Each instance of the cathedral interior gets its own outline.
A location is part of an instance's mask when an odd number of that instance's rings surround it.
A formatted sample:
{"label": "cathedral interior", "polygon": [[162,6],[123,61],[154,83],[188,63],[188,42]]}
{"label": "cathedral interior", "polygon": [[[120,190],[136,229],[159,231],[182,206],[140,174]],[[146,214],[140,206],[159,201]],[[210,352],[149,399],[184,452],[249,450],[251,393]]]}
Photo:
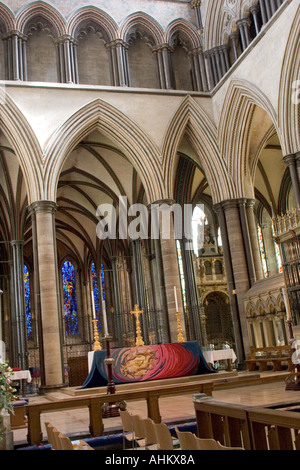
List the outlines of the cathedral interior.
{"label": "cathedral interior", "polygon": [[[292,336],[287,322],[289,311],[295,336],[300,325],[299,225],[300,131],[299,82],[300,74],[300,0],[145,0],[84,2],[8,0],[0,3],[0,303],[0,336],[2,352],[12,367],[31,371],[41,392],[69,385],[72,359],[86,358],[94,343],[93,317],[97,319],[97,329],[101,343],[106,322],[113,349],[134,346],[136,323],[132,312],[136,304],[143,313],[139,319],[144,343],[160,345],[177,342],[176,313],[180,313],[182,331],[186,342],[198,341],[202,349],[230,347],[237,354],[236,369],[243,370],[251,347],[288,345]],[[157,205],[191,207],[188,235],[177,238],[171,220],[170,238],[121,237],[119,224],[115,233],[103,239],[98,236],[99,206],[113,206],[119,222],[120,200],[126,198],[129,221],[132,207]],[[288,292],[288,304],[282,290]]]}

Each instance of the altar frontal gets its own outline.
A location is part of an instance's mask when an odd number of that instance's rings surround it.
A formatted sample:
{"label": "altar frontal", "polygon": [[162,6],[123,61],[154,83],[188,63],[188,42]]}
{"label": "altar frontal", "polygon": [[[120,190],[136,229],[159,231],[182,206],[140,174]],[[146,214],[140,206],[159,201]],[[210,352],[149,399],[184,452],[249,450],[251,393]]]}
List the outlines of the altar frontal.
{"label": "altar frontal", "polygon": [[[114,349],[110,352],[114,362],[113,373],[113,379],[115,384],[121,384],[173,378],[204,374],[214,373],[207,363],[201,350],[199,342],[189,342],[159,345],[139,346],[130,348]],[[105,362],[106,356],[106,350],[94,351],[93,360],[89,375],[81,388],[89,388],[105,386],[108,382],[107,369]]]}

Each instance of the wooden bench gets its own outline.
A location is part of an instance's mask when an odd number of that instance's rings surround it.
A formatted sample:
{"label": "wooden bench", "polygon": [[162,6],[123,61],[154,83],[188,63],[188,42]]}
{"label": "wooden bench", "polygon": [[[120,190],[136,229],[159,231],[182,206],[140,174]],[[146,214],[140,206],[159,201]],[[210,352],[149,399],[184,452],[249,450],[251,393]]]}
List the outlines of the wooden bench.
{"label": "wooden bench", "polygon": [[20,399],[20,400],[13,402],[13,411],[14,412],[10,413],[11,419],[11,428],[12,430],[19,429],[27,427],[27,421],[25,413],[25,408],[28,404],[28,399]]}
{"label": "wooden bench", "polygon": [[272,371],[279,371],[283,370],[283,364],[284,362],[288,364],[288,370],[291,371],[292,369],[292,349],[290,345],[283,346],[277,346],[256,348],[252,346],[250,348],[250,355],[246,361],[247,369],[249,371],[253,371],[257,370],[257,365],[260,371],[268,371],[268,365],[272,363]]}

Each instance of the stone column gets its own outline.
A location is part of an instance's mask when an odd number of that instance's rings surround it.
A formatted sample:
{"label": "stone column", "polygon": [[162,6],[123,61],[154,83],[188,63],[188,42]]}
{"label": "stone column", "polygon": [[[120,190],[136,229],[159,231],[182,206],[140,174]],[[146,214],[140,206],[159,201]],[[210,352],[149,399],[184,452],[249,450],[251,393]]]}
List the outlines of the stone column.
{"label": "stone column", "polygon": [[251,41],[251,39],[249,33],[249,19],[247,18],[242,18],[236,22],[241,34],[242,46],[243,51],[248,47]]}
{"label": "stone column", "polygon": [[12,317],[11,321],[12,333],[12,339],[13,359],[12,364],[14,367],[18,367],[24,370],[28,369],[27,337],[25,301],[24,284],[24,266],[23,251],[24,241],[11,241],[12,253],[12,274],[11,278],[12,282],[11,290],[12,298],[12,311],[11,309]]}
{"label": "stone column", "polygon": [[229,37],[229,38],[231,42],[234,55],[235,61],[237,61],[239,57],[238,49],[239,41],[239,36],[237,31],[236,31],[232,33],[231,33]]}
{"label": "stone column", "polygon": [[195,10],[196,21],[198,29],[200,30],[203,28],[203,24],[201,10],[201,0],[192,0],[190,4],[191,8]]}
{"label": "stone column", "polygon": [[250,238],[251,242],[252,254],[254,262],[256,281],[263,279],[262,262],[261,264],[260,250],[258,241],[257,226],[255,218],[254,210],[255,200],[247,199],[246,205],[247,217]]}
{"label": "stone column", "polygon": [[173,72],[171,64],[171,58],[172,50],[168,44],[161,44],[155,48],[153,48],[153,52],[156,56],[157,62],[157,66],[161,89],[174,89],[174,83]]}
{"label": "stone column", "polygon": [[253,18],[256,35],[258,35],[260,31],[259,25],[258,18],[259,7],[257,3],[256,5],[252,5],[249,9],[251,13]]}
{"label": "stone column", "polygon": [[249,277],[251,287],[256,281],[256,276],[252,251],[250,234],[249,229],[246,211],[246,199],[240,199],[238,203],[239,204],[239,208],[241,224],[242,233],[244,242],[245,252],[247,262]]}
{"label": "stone column", "polygon": [[63,381],[63,368],[61,332],[60,325],[60,313],[61,311],[57,261],[56,239],[55,226],[55,218],[56,204],[51,201],[39,201],[33,203],[29,208],[31,213],[34,226],[33,236],[37,235],[33,245],[36,252],[34,256],[34,271],[37,271],[39,291],[34,293],[40,296],[39,308],[40,308],[40,336],[39,340],[43,349],[42,353],[44,372],[44,383],[41,388],[43,390],[51,390],[62,387]]}
{"label": "stone column", "polygon": [[295,154],[291,154],[284,157],[284,160],[288,167],[290,172],[290,175],[294,192],[297,205],[298,207],[300,204],[300,191],[299,186],[298,167],[297,169],[298,163],[296,167],[296,159],[298,162],[299,156],[297,159]]}
{"label": "stone column", "polygon": [[300,183],[300,152],[297,152],[296,155],[296,164],[297,170],[298,180]]}
{"label": "stone column", "polygon": [[[172,213],[170,215],[170,210],[175,202],[171,200],[163,200],[155,202],[151,206],[151,211],[152,221],[155,225],[157,222],[159,230],[164,281],[166,296],[170,339],[172,343],[176,343],[178,335],[177,325],[175,297],[174,292],[174,287],[176,287],[178,307],[181,319],[183,334],[186,338],[183,315],[184,315],[179,270],[174,228],[174,223]],[[163,219],[167,224],[170,223],[170,229],[169,233],[164,233],[162,222]],[[156,214],[159,219],[154,219]]]}
{"label": "stone column", "polygon": [[265,0],[259,0],[261,14],[262,16],[263,25],[265,25],[268,21],[267,13],[265,4]]}
{"label": "stone column", "polygon": [[242,329],[242,315],[244,318],[244,306],[242,298],[242,293],[249,289],[249,284],[246,261],[244,253],[243,243],[239,219],[238,206],[236,201],[227,201],[216,205],[214,208],[218,216],[221,231],[224,259],[229,297],[232,314],[233,326],[235,338],[238,367],[242,369],[245,358],[245,351],[243,337],[247,336],[247,325],[244,323]]}
{"label": "stone column", "polygon": [[106,45],[109,52],[110,58],[111,76],[112,82],[114,86],[130,86],[130,80],[128,64],[128,60],[127,51],[128,46],[122,39],[118,39]]}
{"label": "stone column", "polygon": [[113,286],[115,301],[115,308],[116,328],[117,338],[119,346],[121,347],[123,342],[123,324],[121,314],[121,310],[120,293],[119,286],[118,267],[117,265],[118,261],[118,257],[114,256],[115,257],[111,257],[112,269],[113,282]]}

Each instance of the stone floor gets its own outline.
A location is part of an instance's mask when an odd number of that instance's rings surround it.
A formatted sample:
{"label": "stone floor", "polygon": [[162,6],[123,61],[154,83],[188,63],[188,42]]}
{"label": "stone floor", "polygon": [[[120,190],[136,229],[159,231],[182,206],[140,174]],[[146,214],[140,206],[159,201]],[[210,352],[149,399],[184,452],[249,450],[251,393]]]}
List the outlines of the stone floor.
{"label": "stone floor", "polygon": [[[266,406],[281,403],[300,403],[300,391],[286,391],[285,386],[284,375],[277,374],[276,381],[266,381],[266,383],[213,391],[213,398],[218,401],[249,406]],[[46,439],[46,434],[44,424],[45,419],[51,421],[63,434],[71,436],[84,435],[88,435],[88,428],[89,420],[87,408],[72,410],[46,413],[41,416],[43,434]],[[160,399],[160,409],[162,420],[168,423],[184,422],[191,421],[195,419],[193,400],[193,394]],[[29,397],[29,403],[39,403],[44,401],[68,398],[65,391],[60,391],[46,394],[45,396],[35,396]],[[119,417],[104,419],[105,433],[108,434],[121,430],[121,421]],[[127,409],[140,415],[145,418],[147,414],[145,401],[127,402]],[[26,439],[27,429],[13,430],[14,438],[14,444],[17,446],[26,444]],[[272,374],[268,372],[260,374],[263,377]]]}

